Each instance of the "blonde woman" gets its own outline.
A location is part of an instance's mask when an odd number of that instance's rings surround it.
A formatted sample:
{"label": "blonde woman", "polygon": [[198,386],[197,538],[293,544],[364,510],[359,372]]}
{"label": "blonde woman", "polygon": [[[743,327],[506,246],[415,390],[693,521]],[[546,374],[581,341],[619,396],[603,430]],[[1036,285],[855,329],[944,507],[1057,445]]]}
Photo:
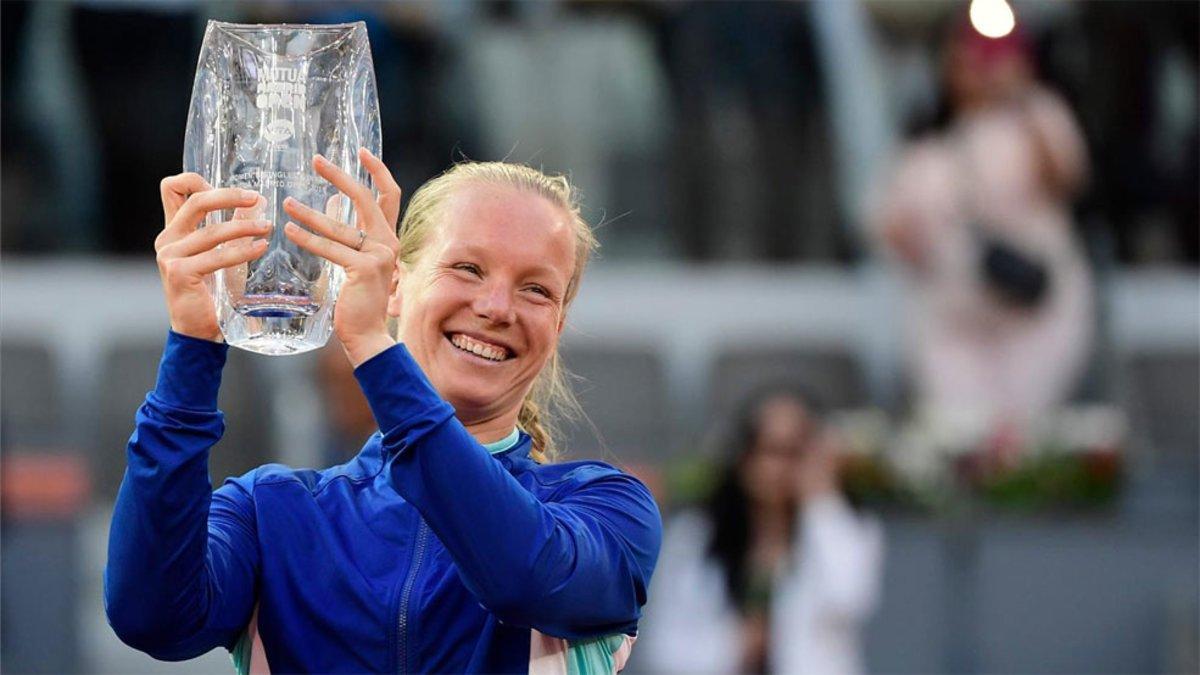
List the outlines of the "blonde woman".
{"label": "blonde woman", "polygon": [[341,265],[347,273],[335,314],[335,328],[380,428],[352,461],[322,472],[265,465],[210,492],[206,455],[223,430],[216,401],[225,352],[203,275],[262,255],[263,243],[238,244],[267,230],[248,223],[197,229],[206,212],[252,204],[256,194],[208,187],[197,175],[178,175],[162,181],[166,226],[156,245],[171,324],[157,384],[139,410],[111,530],[105,596],[109,621],[123,641],[162,660],[186,659],[223,645],[243,672],[616,672],[628,656],[659,550],[662,525],[657,507],[641,482],[601,462],[554,463],[555,445],[542,411],[565,398],[555,348],[594,242],[568,182],[520,165],[465,162],[426,184],[412,198],[397,237],[400,190],[381,160],[360,150],[380,197],[319,156],[313,169],[354,201],[361,231],[291,202],[285,235],[301,247]]}

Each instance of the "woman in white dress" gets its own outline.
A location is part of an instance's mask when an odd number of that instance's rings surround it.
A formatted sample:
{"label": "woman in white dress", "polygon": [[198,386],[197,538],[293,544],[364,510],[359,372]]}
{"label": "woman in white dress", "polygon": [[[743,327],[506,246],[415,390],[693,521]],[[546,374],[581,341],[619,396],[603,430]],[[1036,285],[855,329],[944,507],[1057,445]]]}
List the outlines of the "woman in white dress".
{"label": "woman in white dress", "polygon": [[655,599],[648,605],[638,666],[653,673],[854,673],[862,670],[859,630],[877,602],[882,557],[882,532],[877,522],[853,511],[837,487],[837,454],[832,437],[822,428],[811,398],[795,390],[775,388],[750,399],[737,422],[730,461],[714,493],[704,506],[683,512],[668,523],[655,584]]}

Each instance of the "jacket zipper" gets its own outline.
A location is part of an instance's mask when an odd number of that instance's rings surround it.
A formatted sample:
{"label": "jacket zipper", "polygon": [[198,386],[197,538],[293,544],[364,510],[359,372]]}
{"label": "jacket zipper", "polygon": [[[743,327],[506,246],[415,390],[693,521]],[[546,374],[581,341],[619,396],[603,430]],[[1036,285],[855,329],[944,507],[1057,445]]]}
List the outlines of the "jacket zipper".
{"label": "jacket zipper", "polygon": [[409,603],[418,572],[422,564],[429,530],[423,519],[419,519],[419,524],[415,549],[410,567],[402,589],[397,627],[398,631],[398,670],[402,673],[408,672],[407,655],[407,638]]}

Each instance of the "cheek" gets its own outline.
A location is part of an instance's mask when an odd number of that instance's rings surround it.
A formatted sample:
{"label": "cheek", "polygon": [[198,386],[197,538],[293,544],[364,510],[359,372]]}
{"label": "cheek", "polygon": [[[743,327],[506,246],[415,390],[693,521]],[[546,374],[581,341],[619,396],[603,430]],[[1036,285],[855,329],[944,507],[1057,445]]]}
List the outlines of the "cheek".
{"label": "cheek", "polygon": [[451,280],[435,279],[432,283],[416,291],[411,301],[406,298],[405,305],[405,319],[412,333],[440,333],[440,326],[462,302],[458,296],[462,295]]}
{"label": "cheek", "polygon": [[559,318],[560,314],[556,307],[542,306],[531,306],[524,312],[523,321],[526,327],[527,340],[532,351],[537,354],[549,355],[554,349],[557,344],[559,333]]}
{"label": "cheek", "polygon": [[427,305],[419,299],[406,300],[400,322],[400,337],[411,349],[415,345],[421,344],[424,340],[424,330],[426,321]]}
{"label": "cheek", "polygon": [[419,361],[422,367],[427,369],[433,364],[430,360],[431,356],[438,346],[437,340],[440,336],[435,329],[437,325],[435,319],[437,309],[423,298],[421,302],[406,302],[405,308],[399,324],[399,338]]}
{"label": "cheek", "polygon": [[761,497],[778,498],[788,491],[790,486],[791,464],[784,458],[772,455],[759,455],[749,459],[744,467],[744,484],[745,488]]}
{"label": "cheek", "polygon": [[753,456],[747,459],[741,470],[743,486],[747,491],[755,494],[759,493],[769,485],[770,481],[770,476],[767,464],[760,456]]}

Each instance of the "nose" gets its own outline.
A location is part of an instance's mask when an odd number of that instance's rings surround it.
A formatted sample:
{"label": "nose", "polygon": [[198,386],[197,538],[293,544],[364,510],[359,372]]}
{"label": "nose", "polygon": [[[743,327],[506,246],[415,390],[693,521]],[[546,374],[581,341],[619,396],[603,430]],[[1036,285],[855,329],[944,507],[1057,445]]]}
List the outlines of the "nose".
{"label": "nose", "polygon": [[492,325],[511,325],[515,320],[515,312],[511,290],[507,285],[497,280],[483,285],[475,299],[473,308],[478,317],[486,319]]}

